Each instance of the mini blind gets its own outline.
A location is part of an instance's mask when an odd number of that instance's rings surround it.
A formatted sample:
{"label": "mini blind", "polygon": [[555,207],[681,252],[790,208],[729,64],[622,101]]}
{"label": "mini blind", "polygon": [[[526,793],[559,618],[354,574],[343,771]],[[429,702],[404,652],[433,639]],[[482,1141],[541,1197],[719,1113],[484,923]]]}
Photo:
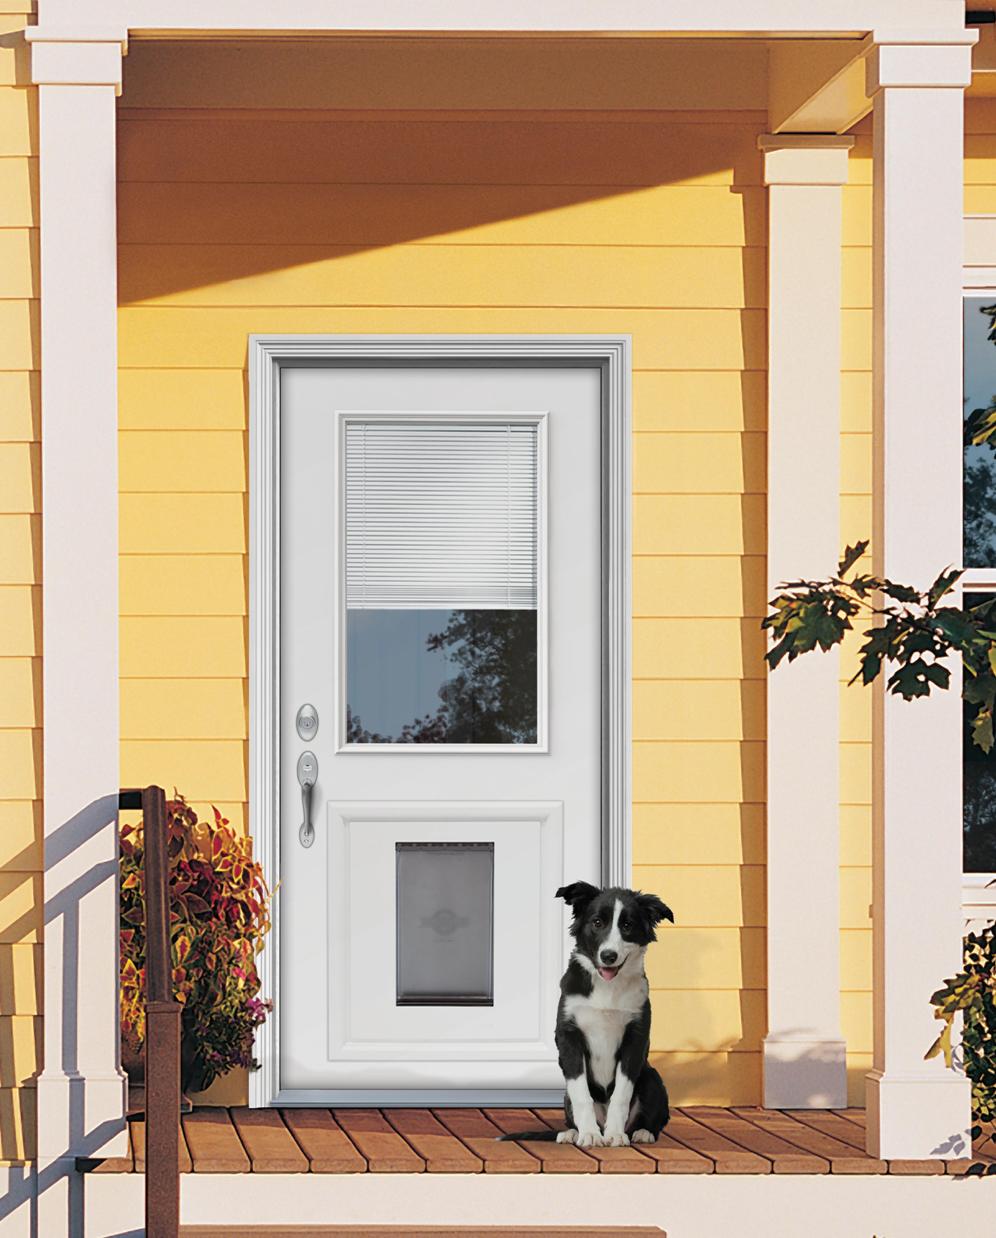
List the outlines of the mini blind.
{"label": "mini blind", "polygon": [[539,484],[538,426],[532,422],[399,420],[347,420],[345,438],[346,595],[348,608],[383,609],[534,609],[537,605],[537,555]]}

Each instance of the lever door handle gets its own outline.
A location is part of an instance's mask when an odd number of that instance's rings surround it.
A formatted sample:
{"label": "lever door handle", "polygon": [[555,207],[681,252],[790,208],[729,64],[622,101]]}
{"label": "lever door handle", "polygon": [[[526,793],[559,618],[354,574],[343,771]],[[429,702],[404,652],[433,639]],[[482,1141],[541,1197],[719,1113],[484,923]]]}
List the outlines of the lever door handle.
{"label": "lever door handle", "polygon": [[312,752],[306,750],[299,758],[297,764],[297,776],[302,792],[303,822],[299,831],[300,844],[306,848],[314,844],[315,832],[312,820],[312,803],[313,791],[318,775],[318,760]]}

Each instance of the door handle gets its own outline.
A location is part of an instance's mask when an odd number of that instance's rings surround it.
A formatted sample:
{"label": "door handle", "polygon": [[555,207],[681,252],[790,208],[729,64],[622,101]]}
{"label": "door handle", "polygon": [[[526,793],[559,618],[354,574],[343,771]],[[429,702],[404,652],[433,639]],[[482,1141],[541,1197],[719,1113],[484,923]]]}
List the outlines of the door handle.
{"label": "door handle", "polygon": [[312,796],[318,773],[318,760],[312,752],[306,750],[299,758],[297,764],[297,777],[302,790],[303,822],[299,831],[299,837],[302,847],[309,848],[314,843],[315,832],[312,820]]}

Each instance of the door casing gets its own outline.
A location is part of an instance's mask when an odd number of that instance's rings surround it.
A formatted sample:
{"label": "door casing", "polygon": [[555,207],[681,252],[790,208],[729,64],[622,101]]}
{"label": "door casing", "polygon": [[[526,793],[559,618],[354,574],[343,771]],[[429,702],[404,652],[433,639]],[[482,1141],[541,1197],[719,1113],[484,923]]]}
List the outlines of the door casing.
{"label": "door casing", "polygon": [[[601,455],[602,603],[601,680],[602,744],[602,879],[605,884],[631,884],[631,435],[631,341],[629,335],[252,335],[249,342],[249,828],[255,854],[261,861],[272,890],[280,881],[279,817],[280,751],[278,724],[280,652],[279,612],[280,590],[280,371],[283,366],[434,366],[599,367],[602,372]],[[249,1075],[249,1105],[309,1104],[307,1096],[280,1089],[278,1007],[256,1034],[255,1053],[261,1069]],[[279,895],[273,903],[273,926],[258,960],[264,999],[279,993]]]}

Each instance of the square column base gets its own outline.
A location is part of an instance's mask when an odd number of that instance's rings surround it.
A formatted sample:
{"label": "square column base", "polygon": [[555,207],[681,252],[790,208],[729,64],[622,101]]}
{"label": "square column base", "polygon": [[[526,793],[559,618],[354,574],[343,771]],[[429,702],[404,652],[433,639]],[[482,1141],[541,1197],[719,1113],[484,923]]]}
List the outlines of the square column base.
{"label": "square column base", "polygon": [[764,1103],[766,1108],[809,1108],[818,1109],[845,1108],[847,1104],[846,1061],[846,1044],[843,1039],[833,1038],[811,1039],[769,1034],[763,1043]]}
{"label": "square column base", "polygon": [[866,1075],[867,1149],[870,1155],[885,1159],[952,1159],[971,1155],[971,1085],[967,1078],[950,1070],[933,1074],[902,1075],[873,1070]]}

